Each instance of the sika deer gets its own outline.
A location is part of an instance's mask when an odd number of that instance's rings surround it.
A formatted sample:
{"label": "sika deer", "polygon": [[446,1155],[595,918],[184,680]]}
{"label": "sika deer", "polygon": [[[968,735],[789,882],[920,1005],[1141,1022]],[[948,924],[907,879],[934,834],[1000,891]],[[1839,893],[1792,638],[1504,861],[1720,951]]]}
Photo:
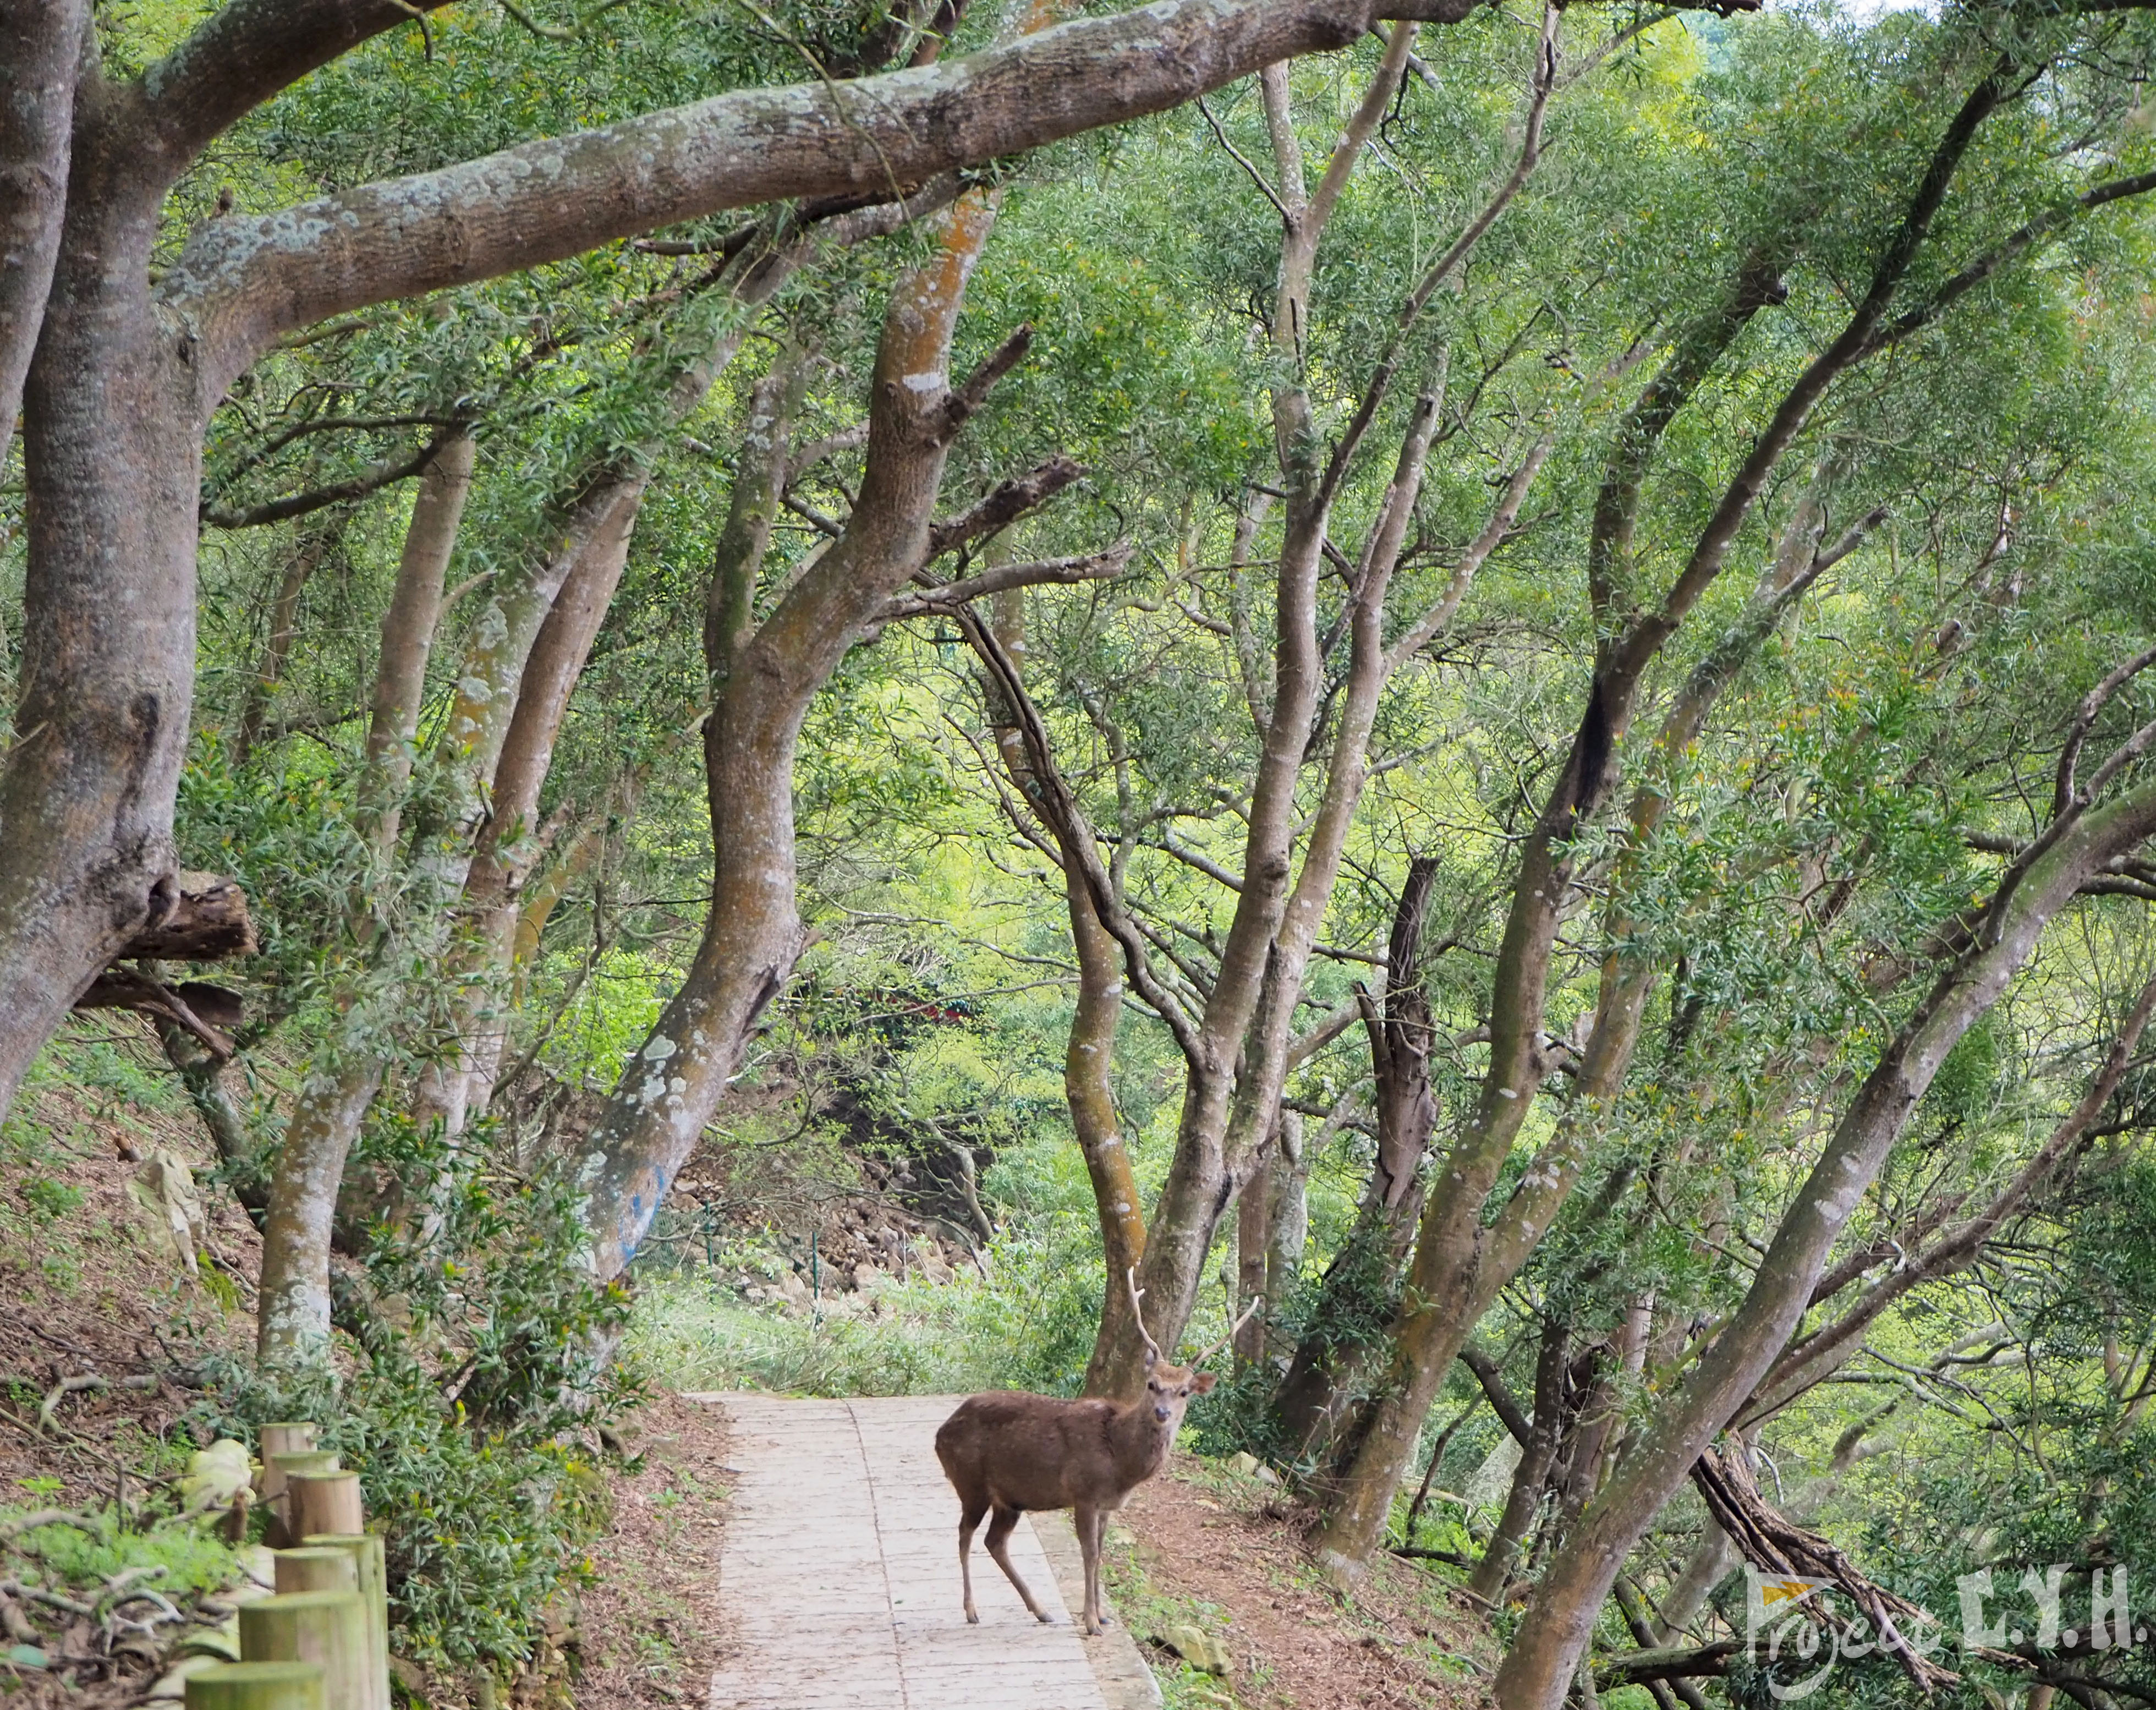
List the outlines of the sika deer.
{"label": "sika deer", "polygon": [[1168,1364],[1144,1326],[1134,1270],[1127,1275],[1136,1322],[1146,1350],[1147,1388],[1142,1398],[1118,1404],[1099,1399],[1067,1400],[1024,1393],[992,1392],[968,1398],[939,1430],[935,1441],[937,1456],[962,1503],[958,1543],[967,1620],[979,1623],[970,1579],[969,1553],[973,1534],[984,1514],[993,1514],[985,1540],[988,1552],[1038,1620],[1050,1622],[1007,1555],[1007,1539],[1023,1512],[1072,1508],[1084,1564],[1084,1629],[1089,1636],[1101,1633],[1100,1554],[1106,1515],[1164,1464],[1190,1397],[1210,1391],[1217,1376],[1196,1368],[1226,1343],[1261,1303],[1255,1300],[1228,1336],[1185,1368]]}

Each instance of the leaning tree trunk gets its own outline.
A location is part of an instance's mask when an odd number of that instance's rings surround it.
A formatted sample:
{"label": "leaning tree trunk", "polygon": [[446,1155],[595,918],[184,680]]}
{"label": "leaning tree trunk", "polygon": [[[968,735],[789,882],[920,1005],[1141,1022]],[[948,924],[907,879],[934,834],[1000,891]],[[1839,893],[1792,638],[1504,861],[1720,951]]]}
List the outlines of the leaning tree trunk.
{"label": "leaning tree trunk", "polygon": [[[412,906],[417,920],[436,934],[431,942],[410,940],[402,925],[382,922],[368,911],[363,887],[338,924],[357,965],[339,996],[340,1014],[308,1069],[285,1127],[270,1179],[260,1269],[257,1355],[265,1367],[293,1371],[325,1363],[331,1329],[331,1252],[348,1159],[369,1107],[408,1029],[406,981],[389,969],[440,960],[445,896],[421,894]],[[402,800],[412,773],[412,749],[442,603],[444,575],[454,549],[472,466],[472,441],[459,434],[444,439],[433,460],[406,532],[398,578],[382,623],[382,645],[371,700],[372,716],[357,793],[363,826],[379,860],[394,856]]]}
{"label": "leaning tree trunk", "polygon": [[445,577],[473,475],[475,446],[467,433],[452,430],[437,440],[419,476],[419,489],[403,543],[397,579],[381,627],[381,646],[366,742],[361,818],[378,855],[386,857],[396,849],[405,793],[413,770],[412,747],[423,706],[427,670],[443,606]]}
{"label": "leaning tree trunk", "polygon": [[[939,217],[939,253],[894,289],[872,378],[867,470],[845,536],[793,586],[769,617],[713,665],[715,698],[705,737],[707,796],[714,841],[712,896],[703,937],[684,981],[623,1077],[587,1142],[580,1170],[594,1274],[608,1280],[632,1260],[663,1197],[702,1134],[763,1010],[786,985],[802,943],[794,887],[793,767],[799,730],[813,699],[884,604],[928,558],[932,518],[950,446],[993,373],[953,391],[947,378],[951,341],[965,287],[995,220],[996,196],[976,190]],[[1008,365],[1024,347],[1016,341],[992,360]]]}
{"label": "leaning tree trunk", "polygon": [[523,666],[488,799],[487,814],[475,840],[463,889],[469,940],[459,953],[459,972],[466,983],[458,1012],[463,1031],[444,1059],[423,1071],[409,1112],[417,1122],[441,1119],[448,1133],[459,1132],[474,1109],[483,1112],[490,1097],[506,1033],[507,1020],[495,1009],[512,959],[523,885],[540,855],[538,806],[562,720],[623,574],[644,485],[640,476],[634,482],[638,501],[612,506],[577,557],[536,635]]}
{"label": "leaning tree trunk", "polygon": [[1634,1543],[1690,1475],[1693,1463],[1766,1374],[1804,1315],[1831,1248],[1952,1046],[1995,1004],[2053,917],[2087,879],[2156,831],[2156,783],[2143,783],[2102,809],[2076,804],[2006,875],[1972,949],[1942,978],[1897,1035],[1858,1092],[1784,1216],[1741,1307],[1594,1501],[1543,1577],[1496,1679],[1496,1700],[1504,1710],[1558,1710],[1582,1658],[1602,1605]]}
{"label": "leaning tree trunk", "polygon": [[[1027,817],[1020,830],[1055,846],[1065,870],[1067,911],[1079,975],[1077,998],[1065,1047],[1065,1090],[1074,1134],[1087,1168],[1103,1245],[1103,1307],[1087,1379],[1089,1394],[1108,1351],[1134,1331],[1129,1276],[1144,1255],[1146,1228],[1128,1148],[1122,1137],[1114,1088],[1113,1055],[1125,989],[1119,947],[1101,918],[1086,874],[1081,841],[1092,834],[1083,821],[1049,809],[1050,791],[1035,772],[1025,739],[1024,721],[1034,710],[1021,706],[1027,654],[1026,591],[1016,587],[993,595],[988,625],[968,612],[960,626],[983,657],[983,694],[998,752],[1023,809],[1014,804],[1012,812]],[[991,567],[1008,558],[1006,533],[982,556]]]}
{"label": "leaning tree trunk", "polygon": [[83,57],[90,8],[87,0],[0,0],[0,465],[3,467],[58,258],[67,202],[69,152],[78,64]]}

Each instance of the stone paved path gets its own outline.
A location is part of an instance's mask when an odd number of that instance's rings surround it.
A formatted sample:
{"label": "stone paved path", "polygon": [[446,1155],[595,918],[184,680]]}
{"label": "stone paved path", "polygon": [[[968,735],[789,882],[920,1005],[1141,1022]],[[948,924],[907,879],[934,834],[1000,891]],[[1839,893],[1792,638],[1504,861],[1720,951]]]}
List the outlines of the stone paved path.
{"label": "stone paved path", "polygon": [[1049,1560],[1028,1521],[1014,1532],[1010,1553],[1019,1572],[1057,1623],[1035,1622],[975,1537],[973,1574],[982,1625],[965,1623],[956,1552],[957,1501],[933,1453],[933,1434],[957,1403],[952,1397],[800,1402],[748,1394],[690,1397],[723,1406],[732,1421],[730,1461],[738,1472],[721,1556],[721,1592],[738,1649],[712,1680],[708,1710],[1107,1710],[1084,1639],[1070,1618]]}

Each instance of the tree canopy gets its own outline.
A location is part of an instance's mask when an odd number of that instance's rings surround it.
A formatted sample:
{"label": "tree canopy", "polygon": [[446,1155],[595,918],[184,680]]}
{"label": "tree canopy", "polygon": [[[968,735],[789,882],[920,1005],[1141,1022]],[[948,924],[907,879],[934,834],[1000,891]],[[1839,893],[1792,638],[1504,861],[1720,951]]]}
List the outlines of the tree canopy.
{"label": "tree canopy", "polygon": [[[2129,1701],[2156,1693],[2147,1645],[2059,1637],[1920,1645],[1909,1610],[1951,1611],[1968,1575],[2067,1564],[2069,1604],[2156,1576],[2156,1300],[2145,1024],[2156,999],[2156,706],[2152,23],[2134,7],[1964,4],[1875,13],[1185,1],[1135,12],[919,3],[0,6],[1,349],[0,596],[0,665],[18,709],[0,799],[0,1088],[90,1005],[141,1012],[264,1228],[262,1370],[311,1382],[339,1348],[393,1358],[368,1317],[460,1242],[507,1240],[470,1197],[501,1173],[555,1219],[538,1244],[608,1352],[629,1278],[674,1265],[688,1228],[805,1239],[838,1191],[882,1193],[982,1256],[1042,1242],[1065,1261],[1019,1377],[1112,1395],[1141,1371],[1127,1274],[1161,1342],[1262,1301],[1199,1429],[1286,1469],[1312,1505],[1316,1560],[1345,1585],[1381,1548],[1455,1557],[1509,1647],[1493,1692],[1507,1710],[1623,1694],[1764,1702],[1813,1666],[1747,1653],[1741,1564],[1827,1579],[1878,1641],[1835,1676],[1840,1702]],[[1424,1512],[1481,1466],[1498,1487],[1484,1517]],[[245,943],[208,940],[214,878],[245,895]]]}

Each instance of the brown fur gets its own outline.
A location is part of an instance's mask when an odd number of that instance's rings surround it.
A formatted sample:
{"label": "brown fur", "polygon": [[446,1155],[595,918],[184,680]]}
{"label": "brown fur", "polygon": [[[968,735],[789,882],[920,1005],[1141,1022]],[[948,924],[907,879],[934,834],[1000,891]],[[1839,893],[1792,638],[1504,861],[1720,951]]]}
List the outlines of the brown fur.
{"label": "brown fur", "polygon": [[1099,1590],[1099,1557],[1106,1515],[1164,1464],[1189,1399],[1214,1387],[1214,1374],[1167,1364],[1148,1350],[1147,1392],[1132,1401],[1069,1400],[1015,1392],[993,1392],[968,1398],[938,1430],[937,1454],[962,1503],[958,1543],[967,1619],[978,1623],[970,1579],[969,1552],[973,1533],[984,1515],[993,1515],[985,1542],[989,1553],[1037,1620],[1050,1621],[1008,1559],[1007,1539],[1022,1512],[1071,1508],[1085,1564],[1085,1630],[1097,1635],[1104,1624]]}

